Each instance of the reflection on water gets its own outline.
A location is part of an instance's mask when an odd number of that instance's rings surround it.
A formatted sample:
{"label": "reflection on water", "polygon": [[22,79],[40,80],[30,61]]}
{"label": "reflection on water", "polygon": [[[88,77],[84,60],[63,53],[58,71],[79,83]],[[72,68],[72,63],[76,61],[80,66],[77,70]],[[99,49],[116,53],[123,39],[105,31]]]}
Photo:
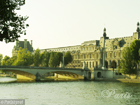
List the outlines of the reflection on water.
{"label": "reflection on water", "polygon": [[116,82],[104,82],[84,81],[76,81],[74,82],[44,82],[24,83],[16,83],[0,84],[0,90],[1,88],[0,95],[0,99],[25,99],[25,105],[120,105],[118,104],[125,105],[135,105],[140,104],[140,84],[132,84]]}

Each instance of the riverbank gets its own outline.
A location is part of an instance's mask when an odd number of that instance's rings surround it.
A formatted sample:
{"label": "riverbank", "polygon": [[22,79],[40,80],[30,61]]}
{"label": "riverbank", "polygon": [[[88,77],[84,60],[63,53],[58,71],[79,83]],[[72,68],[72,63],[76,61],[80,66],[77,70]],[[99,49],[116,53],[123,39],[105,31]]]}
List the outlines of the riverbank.
{"label": "riverbank", "polygon": [[118,81],[128,83],[140,83],[140,79],[117,79]]}

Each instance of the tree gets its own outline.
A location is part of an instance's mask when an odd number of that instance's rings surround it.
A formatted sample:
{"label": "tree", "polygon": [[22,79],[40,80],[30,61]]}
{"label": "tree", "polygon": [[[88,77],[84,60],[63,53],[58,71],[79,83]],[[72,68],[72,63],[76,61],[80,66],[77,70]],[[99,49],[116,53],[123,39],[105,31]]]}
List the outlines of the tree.
{"label": "tree", "polygon": [[33,54],[33,58],[34,66],[39,66],[41,63],[41,56],[39,48],[38,47],[35,51],[34,56]]}
{"label": "tree", "polygon": [[26,30],[24,29],[30,25],[26,24],[25,25],[25,21],[29,18],[26,16],[24,17],[19,15],[18,17],[17,13],[14,11],[19,10],[21,9],[19,8],[25,4],[25,0],[0,0],[0,41],[6,40],[5,41],[6,43],[10,42],[14,42],[16,39],[17,41],[20,36],[20,34],[22,34],[26,35]]}
{"label": "tree", "polygon": [[16,62],[17,56],[14,56],[10,58],[6,61],[6,65],[10,65],[8,66],[14,65],[15,60]]}
{"label": "tree", "polygon": [[3,55],[1,53],[0,56],[0,66],[3,58]]}
{"label": "tree", "polygon": [[4,66],[8,65],[6,61],[9,59],[10,59],[10,57],[6,55],[2,61],[2,65]]}
{"label": "tree", "polygon": [[18,66],[30,66],[33,62],[33,57],[30,51],[26,51],[28,50],[20,47],[18,51],[17,58],[13,65]]}
{"label": "tree", "polygon": [[140,46],[140,40],[135,40],[131,43],[130,48],[130,52],[131,50],[133,60],[137,63],[139,62],[140,58],[139,52]]}
{"label": "tree", "polygon": [[68,50],[65,54],[64,59],[65,65],[66,65],[71,62],[72,62],[73,59],[71,54]]}
{"label": "tree", "polygon": [[121,73],[126,74],[130,74],[128,75],[132,74],[136,74],[136,64],[134,60],[133,59],[132,52],[131,54],[131,49],[128,47],[127,47],[123,49],[122,56],[123,58],[120,63],[121,69]]}
{"label": "tree", "polygon": [[61,62],[62,62],[63,53],[59,52],[56,53],[58,57],[59,62],[58,66],[60,63]]}
{"label": "tree", "polygon": [[55,52],[51,52],[49,62],[49,67],[57,67],[58,66],[60,62],[59,61],[59,57],[57,53]]}
{"label": "tree", "polygon": [[140,67],[138,67],[140,59],[139,51],[140,47],[140,40],[135,40],[131,43],[130,48],[130,49],[132,56],[132,57],[134,61],[137,65],[137,76],[136,79],[138,76],[138,68]]}
{"label": "tree", "polygon": [[42,60],[41,65],[45,67],[48,67],[48,65],[50,57],[50,53],[49,52],[45,52],[45,51],[41,54],[41,58]]}

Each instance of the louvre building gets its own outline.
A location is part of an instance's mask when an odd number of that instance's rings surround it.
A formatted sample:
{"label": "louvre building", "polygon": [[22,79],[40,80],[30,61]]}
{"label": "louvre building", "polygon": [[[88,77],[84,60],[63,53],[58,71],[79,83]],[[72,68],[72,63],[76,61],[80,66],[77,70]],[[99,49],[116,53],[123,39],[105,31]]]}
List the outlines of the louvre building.
{"label": "louvre building", "polygon": [[[105,39],[105,64],[106,68],[111,68],[112,63],[115,67],[116,69],[119,65],[122,58],[122,54],[121,54],[124,47],[129,47],[132,41],[133,42],[135,40],[140,38],[139,23],[137,25],[137,31],[132,34],[134,35],[126,37],[114,38],[110,39],[110,38],[106,36],[106,29],[104,29],[103,36],[99,38],[101,39],[99,40],[94,40],[86,41],[82,43],[79,45],[63,47],[53,48],[44,49],[40,49],[42,53],[43,51],[52,52],[50,51],[59,52],[65,52],[70,51],[73,57],[73,61],[66,66],[66,67],[71,68],[75,67],[76,68],[82,68],[84,63],[85,62],[88,68],[91,69],[101,67],[103,63],[102,61],[103,57],[103,52],[102,47],[103,49],[104,37]],[[24,43],[20,41],[16,43],[16,46],[14,46],[13,51],[13,55],[16,54],[17,49],[21,46],[25,48],[28,48],[29,51],[33,51],[32,43],[31,41],[31,45],[26,39],[24,42]]]}
{"label": "louvre building", "polygon": [[[70,51],[73,57],[73,61],[69,64],[66,66],[71,68],[75,67],[76,68],[82,68],[83,66],[84,61],[89,69],[97,68],[102,66],[102,62],[103,56],[102,58],[103,53],[102,51],[104,38],[105,38],[105,52],[106,50],[105,57],[105,64],[106,68],[111,68],[111,65],[115,65],[115,67],[116,69],[119,65],[122,58],[122,54],[121,54],[124,47],[129,47],[132,41],[133,42],[135,40],[140,38],[139,23],[137,25],[137,32],[134,32],[132,36],[116,38],[109,39],[111,38],[105,36],[105,37],[100,37],[100,40],[94,40],[86,41],[82,43],[80,44],[82,45],[71,46],[63,47],[53,48],[45,49],[41,49],[41,51],[48,51],[48,52],[52,51],[59,52],[63,52]],[[106,34],[106,29],[104,29],[103,35]]]}

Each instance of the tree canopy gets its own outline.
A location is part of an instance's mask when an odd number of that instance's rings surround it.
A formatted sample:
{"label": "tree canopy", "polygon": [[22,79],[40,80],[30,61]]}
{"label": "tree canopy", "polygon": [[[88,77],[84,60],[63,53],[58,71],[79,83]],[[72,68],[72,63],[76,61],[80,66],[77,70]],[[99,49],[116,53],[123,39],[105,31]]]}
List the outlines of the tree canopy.
{"label": "tree canopy", "polygon": [[9,56],[5,56],[3,60],[2,61],[2,65],[8,65],[7,61],[9,61],[7,60],[11,58]]}
{"label": "tree canopy", "polygon": [[39,48],[37,48],[34,53],[33,58],[34,66],[39,66],[41,63],[41,56]]}
{"label": "tree canopy", "polygon": [[65,65],[66,65],[71,62],[72,62],[73,59],[71,54],[68,50],[65,54],[64,58],[65,60],[64,59]]}
{"label": "tree canopy", "polygon": [[136,64],[134,60],[133,59],[132,52],[131,54],[131,49],[128,47],[127,47],[123,49],[122,56],[123,58],[120,63],[121,69],[121,73],[126,74],[130,74],[128,75],[132,74],[136,74]]}
{"label": "tree canopy", "polygon": [[41,53],[41,57],[42,63],[41,61],[41,66],[48,67],[50,65],[48,65],[50,57],[50,53],[49,52],[45,52],[45,51]]}
{"label": "tree canopy", "polygon": [[[14,56],[10,58],[9,56],[5,56],[3,60],[2,61],[2,65],[11,66],[9,65],[16,66],[36,66],[51,67],[57,67],[61,64],[59,63],[62,62],[63,53],[59,52],[48,52],[44,51],[41,53],[39,52],[42,52],[38,49],[35,50],[34,54],[30,54],[32,53],[26,49],[20,47],[18,51],[18,52],[17,56]],[[65,65],[66,65],[72,61],[72,57],[70,53],[71,52],[66,52],[64,57],[65,59]]]}
{"label": "tree canopy", "polygon": [[16,15],[18,14],[14,11],[19,10],[21,9],[19,8],[25,4],[25,0],[0,0],[0,41],[6,40],[5,41],[6,43],[10,42],[14,42],[16,39],[17,41],[21,34],[27,35],[26,34],[26,30],[24,29],[30,25],[26,24],[25,25],[25,21],[29,18],[26,16]]}
{"label": "tree canopy", "polygon": [[140,59],[139,51],[140,47],[140,40],[135,40],[131,43],[130,47],[131,55],[133,59],[136,63],[138,63]]}
{"label": "tree canopy", "polygon": [[15,61],[13,65],[18,66],[30,66],[33,62],[33,57],[30,51],[27,51],[27,49],[21,48],[19,48],[16,61]]}
{"label": "tree canopy", "polygon": [[49,67],[57,67],[59,64],[60,63],[58,54],[55,52],[51,52],[50,54],[49,63]]}

